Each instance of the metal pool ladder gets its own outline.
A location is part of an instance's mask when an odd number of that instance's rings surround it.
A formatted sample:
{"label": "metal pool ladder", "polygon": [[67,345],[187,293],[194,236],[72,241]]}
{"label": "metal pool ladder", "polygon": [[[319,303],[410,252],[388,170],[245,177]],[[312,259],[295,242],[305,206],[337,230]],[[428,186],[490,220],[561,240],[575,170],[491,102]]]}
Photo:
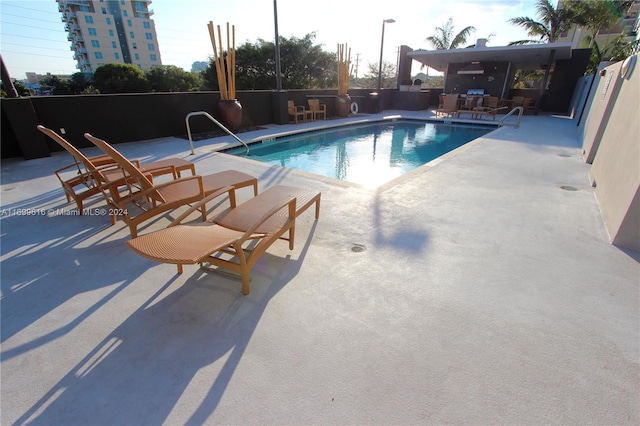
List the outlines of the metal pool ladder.
{"label": "metal pool ladder", "polygon": [[246,155],[249,155],[249,146],[237,136],[233,133],[221,123],[213,117],[208,113],[204,111],[198,111],[194,112],[188,113],[185,119],[186,127],[191,150],[191,155],[195,155],[192,138],[189,121],[191,117],[200,115],[206,117],[217,125],[223,130],[243,145],[246,149]]}
{"label": "metal pool ladder", "polygon": [[518,116],[517,121],[514,127],[519,128],[524,110],[525,109],[521,106],[516,106],[518,107],[515,107],[509,112],[499,121],[499,125],[500,127],[504,125],[504,121],[511,115],[518,111]]}

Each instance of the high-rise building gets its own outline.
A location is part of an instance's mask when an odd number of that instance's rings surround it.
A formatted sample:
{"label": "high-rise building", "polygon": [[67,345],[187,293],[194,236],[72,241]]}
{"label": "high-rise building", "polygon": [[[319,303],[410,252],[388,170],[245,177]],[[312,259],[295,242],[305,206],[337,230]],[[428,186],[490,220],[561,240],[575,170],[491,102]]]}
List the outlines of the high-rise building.
{"label": "high-rise building", "polygon": [[151,18],[153,10],[148,8],[152,0],[56,0],[67,32],[76,63],[76,67],[82,72],[93,73],[98,66],[110,63],[123,63],[132,64],[144,70],[162,64],[154,22]]}

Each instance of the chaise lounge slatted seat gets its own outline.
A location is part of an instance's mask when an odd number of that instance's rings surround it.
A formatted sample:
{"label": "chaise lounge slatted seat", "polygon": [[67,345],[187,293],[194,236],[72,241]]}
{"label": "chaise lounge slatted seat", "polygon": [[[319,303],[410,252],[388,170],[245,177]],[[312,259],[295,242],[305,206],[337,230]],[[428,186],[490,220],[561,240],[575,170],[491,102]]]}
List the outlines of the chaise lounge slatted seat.
{"label": "chaise lounge slatted seat", "polygon": [[240,275],[242,282],[242,291],[246,296],[250,291],[251,269],[264,252],[278,239],[289,240],[289,249],[294,249],[295,219],[310,206],[315,204],[315,220],[319,218],[321,192],[287,186],[279,185],[272,187],[251,199],[207,221],[201,223],[181,224],[182,221],[197,209],[204,208],[207,202],[227,192],[233,200],[235,188],[228,187],[211,194],[193,206],[165,229],[153,232],[133,239],[126,243],[138,255],[157,262],[177,265],[179,273],[183,273],[183,264],[199,264],[206,269],[210,269],[206,264],[234,272]]}
{"label": "chaise lounge slatted seat", "polygon": [[[232,186],[237,189],[253,185],[254,195],[258,192],[256,177],[237,171],[229,170],[204,176],[197,175],[185,177],[155,185],[144,172],[137,168],[127,159],[114,148],[103,140],[85,133],[87,139],[113,158],[120,167],[126,183],[127,192],[121,195],[120,190],[107,182],[102,184],[100,188],[109,207],[112,224],[116,223],[117,218],[122,218],[129,226],[132,238],[137,237],[137,229],[139,225],[148,220],[161,214],[185,205],[196,203],[223,187]],[[201,209],[203,220],[206,219],[206,209]],[[235,206],[235,198],[231,198],[231,203]]]}
{"label": "chaise lounge slatted seat", "polygon": [[[59,169],[54,172],[61,184],[68,202],[75,201],[79,211],[79,215],[83,215],[83,204],[85,199],[100,193],[99,186],[94,180],[93,176],[88,167],[101,170],[104,181],[115,181],[122,177],[119,168],[113,159],[106,154],[91,157],[87,157],[70,143],[52,130],[38,124],[37,129],[52,139],[72,155],[74,163]],[[181,158],[172,158],[152,162],[142,163],[136,160],[131,160],[134,165],[144,172],[152,176],[158,176],[172,173],[174,178],[179,177],[183,171],[190,170],[192,175],[196,174],[194,164]]]}

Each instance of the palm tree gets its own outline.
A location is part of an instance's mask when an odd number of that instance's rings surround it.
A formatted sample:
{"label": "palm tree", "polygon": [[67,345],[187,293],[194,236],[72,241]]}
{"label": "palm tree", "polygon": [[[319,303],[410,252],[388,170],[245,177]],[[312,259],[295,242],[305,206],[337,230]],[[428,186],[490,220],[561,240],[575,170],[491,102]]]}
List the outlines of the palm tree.
{"label": "palm tree", "polygon": [[550,43],[555,42],[563,32],[568,31],[574,22],[574,11],[570,8],[560,8],[556,9],[548,0],[538,0],[536,7],[537,21],[529,17],[517,17],[506,21],[512,24],[520,26],[526,29],[530,37],[536,37],[538,39],[522,40],[509,43],[509,45],[514,45],[545,42]]}
{"label": "palm tree", "polygon": [[467,42],[467,39],[471,33],[475,31],[475,27],[469,26],[464,29],[454,36],[454,27],[452,18],[451,18],[441,27],[435,27],[435,34],[425,39],[428,42],[437,50],[455,49]]}
{"label": "palm tree", "polygon": [[602,28],[609,28],[623,18],[626,13],[633,2],[629,0],[571,0],[567,3],[567,7],[572,10],[575,16],[575,22],[580,26],[585,28],[590,32],[589,41],[589,47],[593,49],[595,42],[595,37]]}

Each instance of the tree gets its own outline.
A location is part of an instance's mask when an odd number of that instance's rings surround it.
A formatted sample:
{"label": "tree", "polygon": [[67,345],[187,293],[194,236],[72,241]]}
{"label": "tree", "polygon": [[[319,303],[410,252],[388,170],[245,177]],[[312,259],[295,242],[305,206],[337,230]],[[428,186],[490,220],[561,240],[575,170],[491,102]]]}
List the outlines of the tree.
{"label": "tree", "polygon": [[[27,87],[22,83],[21,82],[14,79],[11,79],[14,87],[19,97],[20,96],[30,96],[30,93]],[[4,89],[4,84],[2,87],[1,93],[1,97],[7,97],[7,94]]]}
{"label": "tree", "polygon": [[585,75],[595,74],[601,62],[608,61],[618,62],[623,60],[632,55],[634,51],[640,43],[638,40],[631,42],[624,41],[624,35],[620,34],[609,42],[601,49],[597,42],[594,41],[593,44],[590,58],[590,62],[585,71]]}
{"label": "tree", "polygon": [[[311,33],[300,39],[295,37],[288,39],[280,36],[280,48],[282,85],[284,89],[315,88],[322,88],[335,87],[337,83],[337,68],[336,55],[322,50],[321,45],[314,45],[315,33]],[[275,43],[260,39],[255,43],[246,43],[236,48],[236,89],[241,90],[259,90],[274,89],[276,85],[275,64]],[[219,90],[216,75],[214,61],[210,59],[208,68],[203,72],[204,87],[209,90]]]}
{"label": "tree", "polygon": [[555,42],[563,32],[568,31],[574,22],[574,13],[571,8],[561,8],[557,9],[553,7],[549,0],[537,0],[536,11],[538,21],[528,17],[517,17],[506,21],[512,24],[522,27],[527,30],[530,37],[535,37],[538,39],[521,40],[509,43],[509,45],[515,45],[544,42],[551,43]]}
{"label": "tree", "polygon": [[590,49],[594,47],[596,36],[601,29],[610,28],[622,18],[623,18],[634,1],[622,0],[571,0],[565,5],[573,12],[575,23],[582,27],[587,29],[590,33],[588,37]]}
{"label": "tree", "polygon": [[71,75],[71,79],[69,81],[69,88],[73,94],[79,94],[83,93],[90,84],[91,83],[90,76],[82,72],[77,72]]}
{"label": "tree", "polygon": [[110,93],[141,93],[149,91],[149,84],[145,77],[143,72],[137,67],[131,64],[114,63],[110,63],[98,67],[94,73],[93,78],[93,86],[103,94]]}
{"label": "tree", "polygon": [[69,84],[69,80],[63,80],[53,74],[47,77],[40,80],[40,92],[44,94],[55,95],[67,95],[73,93]]}
{"label": "tree", "polygon": [[437,50],[455,49],[467,43],[467,39],[471,33],[475,31],[475,27],[471,26],[466,27],[454,36],[454,30],[453,19],[451,18],[441,27],[435,27],[435,34],[425,39]]}
{"label": "tree", "polygon": [[152,68],[144,73],[152,92],[190,92],[199,89],[202,84],[202,79],[199,74],[188,72],[174,65],[162,65]]}
{"label": "tree", "polygon": [[[368,72],[362,77],[352,81],[353,84],[363,88],[377,89],[379,66],[379,62],[367,64]],[[382,66],[382,88],[396,88],[396,69],[395,64],[383,61]]]}

